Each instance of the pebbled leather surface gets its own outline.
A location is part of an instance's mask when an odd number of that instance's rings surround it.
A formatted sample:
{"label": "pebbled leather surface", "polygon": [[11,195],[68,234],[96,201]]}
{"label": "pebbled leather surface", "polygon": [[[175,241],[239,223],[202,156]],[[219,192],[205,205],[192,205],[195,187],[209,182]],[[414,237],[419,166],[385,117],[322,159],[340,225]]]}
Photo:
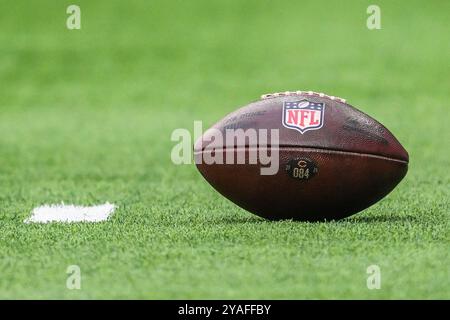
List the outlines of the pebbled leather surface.
{"label": "pebbled leather surface", "polygon": [[[228,115],[212,127],[218,129],[224,134],[226,129],[279,129],[280,139],[280,146],[306,147],[354,152],[377,155],[409,161],[408,153],[388,129],[374,119],[348,104],[316,95],[312,96],[306,95],[293,95],[261,100],[252,103]],[[296,101],[306,99],[313,102],[320,102],[325,103],[324,125],[321,129],[308,131],[303,134],[297,131],[283,127],[282,122],[282,110],[284,101]],[[194,148],[197,152],[214,145],[204,145],[203,141],[199,139],[195,144]],[[208,133],[203,137],[208,139]],[[255,146],[247,143],[246,146]]]}
{"label": "pebbled leather surface", "polygon": [[[370,206],[391,192],[407,173],[409,157],[407,152],[394,136],[382,124],[346,103],[317,95],[290,95],[256,101],[230,114],[213,126],[224,134],[226,129],[279,129],[280,138],[279,151],[280,162],[277,175],[265,176],[260,174],[261,164],[233,164],[205,164],[200,161],[203,155],[213,152],[222,152],[226,160],[226,152],[235,155],[242,152],[248,160],[248,150],[259,146],[248,141],[234,147],[230,146],[214,150],[219,144],[204,143],[203,139],[209,141],[208,132],[194,144],[194,155],[198,169],[204,177],[216,190],[239,206],[255,214],[270,219],[289,219],[309,221],[328,220],[345,218]],[[282,124],[282,115],[283,101],[297,101],[302,99],[325,103],[324,123],[322,128],[301,133],[295,130],[285,128]],[[294,179],[286,170],[286,166],[295,159],[306,158],[313,162],[318,169],[316,174],[307,180]]]}
{"label": "pebbled leather surface", "polygon": [[[260,175],[260,165],[197,164],[198,168],[204,177],[216,190],[236,204],[251,212],[268,219],[289,219],[313,221],[339,219],[349,216],[370,206],[388,194],[402,179],[406,175],[408,167],[406,163],[373,156],[290,147],[280,149],[280,169],[276,175],[268,176]],[[318,169],[318,173],[307,181],[300,181],[291,177],[284,168],[292,160],[300,157],[307,158],[315,162]],[[249,153],[246,149],[222,151],[234,153],[241,152]]]}

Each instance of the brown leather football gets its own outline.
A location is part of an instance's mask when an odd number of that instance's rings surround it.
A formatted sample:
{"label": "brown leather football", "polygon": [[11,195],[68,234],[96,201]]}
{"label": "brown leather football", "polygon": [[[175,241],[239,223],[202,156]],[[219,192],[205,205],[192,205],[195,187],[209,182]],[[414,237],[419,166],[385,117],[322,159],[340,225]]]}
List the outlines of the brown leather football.
{"label": "brown leather football", "polygon": [[[372,205],[391,192],[407,173],[409,157],[407,152],[389,130],[374,119],[346,103],[344,99],[310,91],[296,91],[264,95],[261,99],[237,110],[218,122],[195,143],[194,154],[196,165],[203,176],[216,190],[239,206],[259,216],[269,219],[288,219],[312,221],[340,219],[356,213]],[[268,156],[272,158],[269,165]]]}

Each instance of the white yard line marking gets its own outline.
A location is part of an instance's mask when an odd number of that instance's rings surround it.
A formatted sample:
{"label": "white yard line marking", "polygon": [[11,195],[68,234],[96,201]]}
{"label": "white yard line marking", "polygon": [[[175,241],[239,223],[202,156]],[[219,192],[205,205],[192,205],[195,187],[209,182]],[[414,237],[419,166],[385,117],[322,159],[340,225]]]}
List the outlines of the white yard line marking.
{"label": "white yard line marking", "polygon": [[63,204],[44,205],[33,209],[30,217],[24,220],[24,223],[38,223],[61,222],[65,222],[69,223],[74,222],[98,222],[107,220],[110,215],[114,212],[117,206],[108,202],[102,205],[90,206],[91,207],[83,206],[67,205]]}

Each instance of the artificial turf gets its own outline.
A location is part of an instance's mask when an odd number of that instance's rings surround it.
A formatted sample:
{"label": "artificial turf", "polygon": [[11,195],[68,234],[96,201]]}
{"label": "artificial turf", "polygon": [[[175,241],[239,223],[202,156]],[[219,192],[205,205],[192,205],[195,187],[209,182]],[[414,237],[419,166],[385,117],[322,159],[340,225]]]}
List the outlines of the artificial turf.
{"label": "artificial turf", "polygon": [[[367,8],[373,1],[270,1],[266,0],[224,1],[76,1],[82,12],[82,30],[66,29],[68,1],[1,1],[0,6],[0,298],[102,298],[178,299],[183,298],[281,298],[285,299],[334,298],[426,298],[450,299],[449,217],[450,157],[449,100],[449,1],[376,1],[381,8],[382,30],[367,30]],[[386,125],[410,152],[410,169],[405,179],[387,198],[363,212],[345,220],[325,223],[267,222],[239,208],[212,190],[192,165],[175,166],[171,161],[171,132],[178,127],[192,129],[194,120],[203,120],[205,127],[264,93],[296,89],[320,91],[340,96]],[[108,222],[93,224],[23,224],[34,206],[62,202],[84,205],[112,202],[120,207]],[[82,290],[66,289],[67,265],[81,266]],[[381,268],[381,290],[368,290],[366,267],[375,264]]]}

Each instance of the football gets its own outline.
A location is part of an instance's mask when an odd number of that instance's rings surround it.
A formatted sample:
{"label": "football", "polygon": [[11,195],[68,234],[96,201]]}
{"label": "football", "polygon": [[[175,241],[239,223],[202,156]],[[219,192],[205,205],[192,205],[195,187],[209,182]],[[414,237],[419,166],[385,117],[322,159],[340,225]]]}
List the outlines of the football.
{"label": "football", "polygon": [[307,221],[335,220],[345,218],[369,207],[392,191],[407,173],[409,158],[408,153],[390,131],[374,119],[347,103],[344,99],[310,91],[287,92],[268,94],[228,115],[210,128],[194,144],[194,157],[197,168],[203,176],[217,191],[237,205],[257,215],[271,220],[288,219]]}

